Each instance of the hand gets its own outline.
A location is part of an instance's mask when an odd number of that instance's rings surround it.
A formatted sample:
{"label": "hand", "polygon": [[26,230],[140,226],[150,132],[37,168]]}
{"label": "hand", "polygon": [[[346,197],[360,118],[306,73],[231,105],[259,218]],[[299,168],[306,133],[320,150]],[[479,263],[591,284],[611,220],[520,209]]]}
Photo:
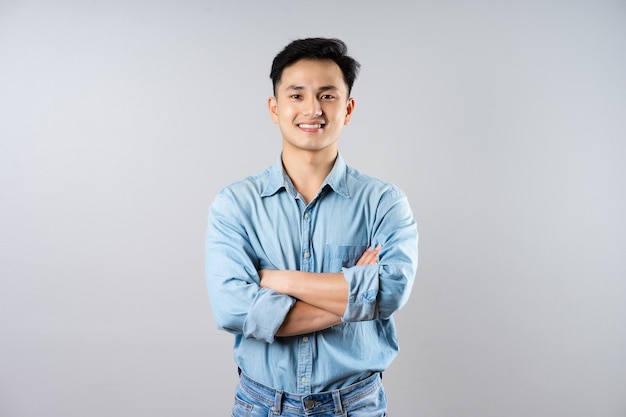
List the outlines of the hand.
{"label": "hand", "polygon": [[378,263],[378,255],[382,246],[380,244],[374,248],[370,248],[365,251],[356,264],[357,266],[364,265],[373,265]]}

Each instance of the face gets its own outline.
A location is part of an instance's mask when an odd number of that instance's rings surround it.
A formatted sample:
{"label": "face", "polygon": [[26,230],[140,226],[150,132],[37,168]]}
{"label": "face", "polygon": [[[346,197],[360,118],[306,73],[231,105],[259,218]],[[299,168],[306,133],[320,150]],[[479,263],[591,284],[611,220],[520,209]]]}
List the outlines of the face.
{"label": "face", "polygon": [[283,139],[283,152],[300,150],[314,152],[330,152],[335,156],[337,149],[337,142],[344,126],[349,123],[354,106],[354,100],[348,97],[347,87],[341,70],[337,64],[330,60],[314,60],[302,59],[284,69],[279,83],[276,88],[275,97],[271,97],[268,101],[269,110],[273,121],[279,125]]}

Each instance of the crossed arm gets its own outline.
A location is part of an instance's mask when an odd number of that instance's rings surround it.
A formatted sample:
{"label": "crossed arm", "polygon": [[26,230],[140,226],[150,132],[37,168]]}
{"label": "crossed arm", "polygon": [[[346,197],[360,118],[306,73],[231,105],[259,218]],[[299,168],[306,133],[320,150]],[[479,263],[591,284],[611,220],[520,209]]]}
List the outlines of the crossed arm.
{"label": "crossed arm", "polygon": [[[324,329],[340,323],[347,306],[348,298],[348,285],[342,273],[316,273],[288,270],[262,270],[258,272],[261,279],[260,286],[272,289],[283,294],[296,298],[296,302],[277,331],[275,336],[292,336]],[[364,252],[356,265],[371,265],[377,263],[380,245]]]}

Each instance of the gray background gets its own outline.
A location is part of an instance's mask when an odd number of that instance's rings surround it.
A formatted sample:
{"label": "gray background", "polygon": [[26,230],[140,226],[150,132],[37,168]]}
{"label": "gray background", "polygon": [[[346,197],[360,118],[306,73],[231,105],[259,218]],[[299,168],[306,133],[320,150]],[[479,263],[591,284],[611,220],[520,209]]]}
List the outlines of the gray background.
{"label": "gray background", "polygon": [[280,135],[266,111],[271,58],[289,41],[304,36],[336,36],[344,39],[364,67],[353,92],[358,104],[352,121],[339,146],[349,165],[400,185],[408,194],[420,228],[420,265],[411,301],[397,316],[402,352],[385,376],[392,416],[607,416],[626,416],[626,268],[625,253],[626,173],[626,3],[622,1],[434,1],[394,2],[338,1],[63,1],[4,1],[0,2],[0,413],[1,417],[228,416],[236,379],[231,335],[214,330],[203,275],[203,249],[207,209],[220,187],[272,164],[280,150]]}

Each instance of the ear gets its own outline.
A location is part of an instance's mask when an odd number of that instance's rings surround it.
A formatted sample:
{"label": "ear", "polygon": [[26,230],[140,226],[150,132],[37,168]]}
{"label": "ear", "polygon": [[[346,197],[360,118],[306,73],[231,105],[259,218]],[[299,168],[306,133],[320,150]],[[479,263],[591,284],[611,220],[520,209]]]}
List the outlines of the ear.
{"label": "ear", "polygon": [[349,98],[346,105],[346,114],[345,118],[344,125],[348,125],[350,122],[351,118],[355,105],[355,101],[353,98]]}
{"label": "ear", "polygon": [[272,120],[274,123],[278,123],[277,105],[277,101],[275,97],[269,97],[268,100],[268,109],[270,113]]}

